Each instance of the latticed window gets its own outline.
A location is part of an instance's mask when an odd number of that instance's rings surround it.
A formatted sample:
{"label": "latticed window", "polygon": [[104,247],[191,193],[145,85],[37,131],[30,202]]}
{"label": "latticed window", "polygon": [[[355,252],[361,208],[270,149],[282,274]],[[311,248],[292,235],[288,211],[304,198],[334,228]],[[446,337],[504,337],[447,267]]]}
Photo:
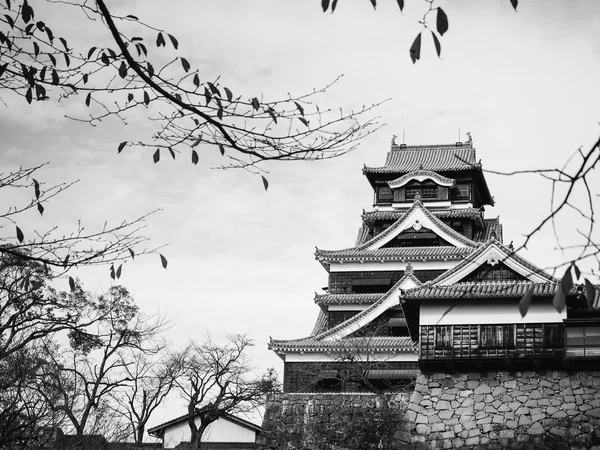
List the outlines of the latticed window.
{"label": "latticed window", "polygon": [[419,194],[422,199],[437,199],[438,189],[436,185],[424,185],[422,186],[410,186],[406,188],[406,200],[414,200],[416,195]]}
{"label": "latticed window", "polygon": [[435,331],[435,349],[447,349],[452,348],[452,326],[436,326]]}
{"label": "latticed window", "polygon": [[563,329],[562,325],[556,325],[546,324],[544,327],[543,344],[544,348],[563,347],[564,343],[564,336]]}
{"label": "latticed window", "polygon": [[452,200],[470,200],[470,185],[465,183],[461,183],[457,184],[452,188],[451,193]]}
{"label": "latticed window", "polygon": [[498,263],[493,266],[489,264],[483,264],[465,278],[465,281],[492,280],[521,280],[525,278],[502,263]]}
{"label": "latticed window", "polygon": [[514,325],[482,325],[480,328],[480,344],[482,348],[501,348],[506,349],[515,347],[515,332]]}

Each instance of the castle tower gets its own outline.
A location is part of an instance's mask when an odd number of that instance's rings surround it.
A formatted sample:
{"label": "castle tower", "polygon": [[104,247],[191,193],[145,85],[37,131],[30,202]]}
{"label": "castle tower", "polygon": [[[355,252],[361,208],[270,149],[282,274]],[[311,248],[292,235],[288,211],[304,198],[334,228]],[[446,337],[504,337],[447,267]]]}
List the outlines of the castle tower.
{"label": "castle tower", "polygon": [[[502,226],[497,218],[484,218],[484,207],[495,204],[471,139],[449,145],[408,146],[393,143],[383,167],[364,167],[363,171],[373,190],[374,199],[373,210],[362,214],[362,223],[355,246],[339,250],[316,250],[316,258],[327,271],[329,280],[326,292],[314,295],[320,309],[313,331],[308,337],[291,340],[271,340],[268,346],[284,360],[284,392],[374,391],[403,389],[410,386],[419,370],[480,370],[484,368],[563,367],[567,364],[586,364],[586,358],[595,352],[600,356],[600,322],[592,317],[600,314],[579,311],[599,299],[587,301],[582,290],[573,289],[566,294],[568,308],[558,312],[551,302],[560,288],[559,280],[517,255],[511,246],[503,245]],[[526,293],[532,301],[526,316],[520,314],[518,304]],[[579,337],[582,333],[592,337],[583,344]]]}

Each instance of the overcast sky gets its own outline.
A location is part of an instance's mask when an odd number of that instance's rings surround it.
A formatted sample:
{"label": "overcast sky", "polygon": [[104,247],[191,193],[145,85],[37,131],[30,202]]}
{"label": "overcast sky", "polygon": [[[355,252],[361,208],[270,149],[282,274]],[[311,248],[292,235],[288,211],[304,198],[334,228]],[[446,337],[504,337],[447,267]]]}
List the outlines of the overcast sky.
{"label": "overcast sky", "polygon": [[[179,345],[209,332],[217,338],[229,333],[248,333],[256,340],[255,363],[262,368],[273,366],[282,371],[282,361],[266,349],[269,336],[279,339],[302,337],[310,332],[319,308],[313,304],[314,292],[327,285],[327,273],[314,258],[314,246],[330,250],[354,245],[362,209],[372,208],[372,190],[361,172],[363,165],[383,165],[393,134],[404,135],[407,145],[452,143],[470,132],[485,169],[504,170],[561,166],[578,147],[589,147],[599,134],[600,14],[599,1],[521,0],[516,14],[507,0],[435,2],[447,9],[450,29],[442,39],[442,59],[436,57],[430,35],[424,34],[421,61],[413,65],[407,51],[421,27],[417,22],[428,6],[421,0],[408,0],[403,15],[393,0],[380,0],[377,12],[367,0],[340,0],[335,14],[322,14],[319,1],[265,0],[166,1],[111,1],[114,13],[132,14],[177,36],[181,45],[176,55],[187,57],[203,80],[221,76],[222,82],[246,99],[262,94],[267,100],[324,86],[342,73],[344,78],[320,99],[320,106],[353,108],[391,98],[376,112],[387,125],[364,141],[358,150],[340,159],[316,163],[282,163],[266,165],[270,187],[266,193],[259,178],[245,172],[210,170],[220,162],[217,149],[201,148],[200,164],[192,166],[187,155],[153,164],[151,150],[128,149],[117,157],[116,148],[120,141],[137,139],[153,130],[142,115],[127,126],[109,119],[96,128],[64,119],[63,114],[82,112],[83,98],[67,104],[27,104],[0,91],[7,107],[0,103],[1,171],[50,161],[37,179],[50,182],[80,180],[77,185],[48,205],[42,222],[32,216],[26,227],[58,225],[67,232],[81,219],[88,228],[101,227],[105,219],[114,224],[159,208],[163,209],[149,220],[146,233],[154,245],[169,244],[162,252],[169,260],[168,270],[163,270],[156,255],[125,264],[121,282],[129,288],[140,307],[149,313],[160,309],[179,323],[168,334]],[[548,210],[551,186],[540,178],[488,175],[487,179],[497,206],[486,210],[487,217],[501,216],[506,242],[522,243],[523,235],[534,228]],[[63,24],[61,34],[87,48],[102,39],[103,28],[89,27],[79,14],[48,12],[50,18]],[[542,267],[561,263],[550,229],[533,241],[524,256]],[[76,271],[89,290],[104,291],[111,285],[108,268]],[[578,225],[572,212],[558,224],[560,233],[573,234]],[[183,412],[172,405],[152,418],[153,425]]]}

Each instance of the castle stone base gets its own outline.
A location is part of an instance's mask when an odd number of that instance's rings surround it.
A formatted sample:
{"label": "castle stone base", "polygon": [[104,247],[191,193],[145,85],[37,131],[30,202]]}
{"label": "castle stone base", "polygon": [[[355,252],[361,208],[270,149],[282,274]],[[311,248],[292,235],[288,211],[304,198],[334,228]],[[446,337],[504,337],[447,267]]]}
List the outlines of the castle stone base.
{"label": "castle stone base", "polygon": [[398,448],[401,444],[395,436],[399,424],[403,421],[410,395],[402,394],[378,396],[373,394],[352,394],[342,393],[320,394],[278,394],[271,397],[267,405],[261,433],[258,442],[263,449],[303,449],[318,450],[351,449],[372,450]]}
{"label": "castle stone base", "polygon": [[465,374],[420,374],[405,419],[407,423],[415,424],[409,429],[400,431],[397,435],[404,443],[422,443],[422,448],[480,448],[484,449],[521,448],[600,448],[600,372],[582,372],[570,374],[564,372],[551,371],[545,372],[481,372]]}
{"label": "castle stone base", "polygon": [[268,402],[259,443],[262,449],[288,449],[341,450],[458,448],[469,449],[585,449],[600,450],[600,372],[493,372],[419,374],[413,395],[379,396],[372,394],[276,394]]}

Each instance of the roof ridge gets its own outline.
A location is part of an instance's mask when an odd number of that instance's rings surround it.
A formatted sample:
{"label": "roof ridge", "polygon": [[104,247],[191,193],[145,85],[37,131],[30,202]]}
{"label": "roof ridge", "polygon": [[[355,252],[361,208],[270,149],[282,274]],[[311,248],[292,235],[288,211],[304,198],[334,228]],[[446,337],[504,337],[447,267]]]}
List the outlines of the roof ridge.
{"label": "roof ridge", "polygon": [[426,144],[416,145],[396,144],[392,144],[391,151],[406,151],[412,149],[418,150],[419,149],[434,149],[457,148],[461,148],[465,147],[474,149],[472,142],[466,141],[457,146],[458,140],[457,142],[448,144]]}

